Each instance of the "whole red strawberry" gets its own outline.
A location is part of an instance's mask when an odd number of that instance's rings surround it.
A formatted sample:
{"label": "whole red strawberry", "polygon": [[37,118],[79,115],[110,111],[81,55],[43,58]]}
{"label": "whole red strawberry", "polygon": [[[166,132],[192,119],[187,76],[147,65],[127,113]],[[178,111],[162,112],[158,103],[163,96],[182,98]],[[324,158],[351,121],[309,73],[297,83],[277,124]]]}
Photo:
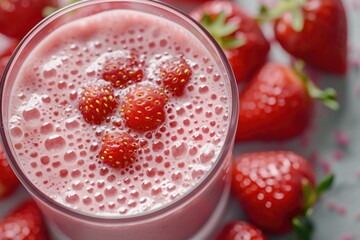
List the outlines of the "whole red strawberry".
{"label": "whole red strawberry", "polygon": [[233,2],[224,0],[226,1],[208,1],[191,12],[190,14],[193,18],[201,23],[218,42],[224,51],[230,63],[235,75],[237,82],[240,82],[250,78],[256,71],[266,60],[270,48],[270,44],[265,38],[257,22],[246,12]]}
{"label": "whole red strawberry", "polygon": [[27,200],[17,207],[17,209],[5,217],[4,219],[0,220],[0,239],[5,240],[46,240],[50,239],[47,232],[46,226],[40,211],[35,202],[31,200]]}
{"label": "whole red strawberry", "polygon": [[54,0],[2,0],[0,3],[0,32],[10,37],[15,38],[19,40],[23,38],[28,31],[44,18],[44,9],[47,7],[56,7],[58,3]]}
{"label": "whole red strawberry", "polygon": [[308,126],[311,118],[313,106],[313,102],[312,98],[316,98],[322,100],[324,104],[336,110],[338,106],[335,100],[336,96],[334,90],[330,89],[323,91],[318,89],[298,70],[279,63],[270,62],[264,65],[249,83],[247,87],[240,93],[239,118],[236,136],[236,141],[269,140],[286,140],[300,135]]}
{"label": "whole red strawberry", "polygon": [[19,182],[17,178],[13,172],[5,156],[2,146],[0,144],[0,200],[5,198],[9,196],[13,193],[15,192],[19,185]]}
{"label": "whole red strawberry", "polygon": [[168,97],[164,92],[162,88],[140,86],[136,88],[131,90],[125,97],[124,101],[121,107],[122,116],[125,118],[126,125],[132,129],[142,132],[153,130],[159,127],[166,119],[165,106],[168,101]]}
{"label": "whole red strawberry", "polygon": [[179,96],[183,94],[184,89],[186,85],[190,80],[192,75],[192,70],[188,63],[186,61],[184,57],[180,56],[181,57],[175,57],[168,59],[162,63],[160,68],[161,74],[161,78],[164,88],[171,91],[172,92],[176,95]]}
{"label": "whole red strawberry", "polygon": [[121,168],[125,167],[136,161],[136,153],[138,149],[138,143],[135,138],[125,133],[116,132],[114,133],[106,133],[102,140],[103,144],[99,154],[100,159],[106,164],[112,167],[116,168],[120,167]]}
{"label": "whole red strawberry", "polygon": [[[273,9],[268,9],[264,8],[261,17],[265,18],[276,18],[274,26],[275,37],[284,49],[295,57],[303,60],[308,64],[328,72],[342,75],[347,72],[347,40],[348,36],[347,29],[347,19],[342,0],[308,0],[304,1],[300,4],[294,4],[297,0],[283,0]],[[281,8],[285,11],[276,11]],[[275,12],[281,14],[273,14]]]}
{"label": "whole red strawberry", "polygon": [[243,221],[234,221],[227,224],[216,237],[216,240],[267,240],[267,238],[259,229],[252,225]]}
{"label": "whole red strawberry", "polygon": [[134,51],[129,52],[122,52],[117,56],[106,59],[103,69],[102,74],[102,78],[107,81],[112,83],[114,88],[124,88],[128,85],[135,82],[140,82],[143,78],[143,72],[142,68],[143,64],[142,60],[139,57],[138,53]]}
{"label": "whole red strawberry", "polygon": [[[233,164],[233,189],[236,197],[239,201],[245,213],[253,224],[265,231],[277,234],[287,233],[295,226],[297,231],[302,228],[300,223],[304,223],[304,232],[298,231],[305,236],[311,234],[310,220],[307,217],[320,194],[331,186],[333,179],[332,174],[328,177],[316,187],[315,184],[315,175],[313,170],[306,160],[300,156],[292,152],[286,151],[270,151],[268,152],[262,152],[242,154],[237,157]],[[311,239],[309,238],[300,238],[303,239]]]}
{"label": "whole red strawberry", "polygon": [[112,87],[107,84],[97,83],[95,84],[91,84],[85,87],[83,87],[81,96],[79,104],[79,109],[85,121],[90,124],[96,124],[98,125],[105,121],[107,117],[111,114],[118,105],[114,95],[114,91]]}

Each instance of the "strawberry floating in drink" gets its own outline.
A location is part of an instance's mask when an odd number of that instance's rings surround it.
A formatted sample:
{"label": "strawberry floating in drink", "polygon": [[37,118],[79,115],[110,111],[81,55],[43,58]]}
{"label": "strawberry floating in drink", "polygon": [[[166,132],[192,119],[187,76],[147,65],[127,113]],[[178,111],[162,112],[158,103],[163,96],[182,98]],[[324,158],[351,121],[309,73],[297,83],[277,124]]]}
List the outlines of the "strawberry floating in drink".
{"label": "strawberry floating in drink", "polygon": [[138,148],[138,144],[136,140],[131,136],[125,133],[114,132],[116,133],[106,133],[102,140],[103,145],[99,153],[100,159],[106,164],[112,167],[117,168],[119,167],[122,168],[127,166],[136,161],[136,153]]}
{"label": "strawberry floating in drink", "polygon": [[127,126],[132,129],[142,132],[153,130],[159,127],[165,120],[166,116],[165,110],[165,106],[168,101],[168,97],[164,92],[162,88],[152,87],[145,87],[141,86],[132,90],[126,95],[121,107],[122,116],[124,117]]}
{"label": "strawberry floating in drink", "polygon": [[82,89],[82,93],[79,105],[79,109],[84,119],[87,123],[99,125],[111,114],[118,105],[114,95],[114,90],[110,85],[99,83],[93,84],[95,85],[90,84]]}
{"label": "strawberry floating in drink", "polygon": [[164,88],[171,91],[172,92],[176,95],[178,96],[182,95],[185,87],[190,80],[192,75],[192,71],[190,66],[189,65],[183,57],[174,57],[164,61],[161,66],[161,79],[163,83]]}
{"label": "strawberry floating in drink", "polygon": [[191,12],[190,14],[193,18],[201,23],[217,41],[224,51],[230,63],[235,75],[237,82],[241,82],[251,77],[261,65],[265,63],[270,47],[269,43],[264,36],[257,22],[246,12],[237,5],[237,4],[230,1],[208,1]]}
{"label": "strawberry floating in drink", "polygon": [[252,225],[243,221],[234,221],[225,225],[221,232],[216,236],[216,240],[266,240],[268,239],[259,229]]}
{"label": "strawberry floating in drink", "polygon": [[287,233],[293,229],[301,239],[311,239],[312,224],[309,218],[314,205],[322,193],[330,187],[334,179],[334,175],[327,175],[316,187],[315,173],[307,161],[300,156],[292,152],[286,151],[271,151],[267,152],[259,152],[242,154],[237,157],[233,164],[233,187],[235,195],[249,219],[254,224],[264,231],[276,234],[282,234]]}
{"label": "strawberry floating in drink", "polygon": [[275,38],[286,51],[295,57],[303,60],[308,64],[316,67],[326,72],[343,75],[347,73],[347,40],[348,36],[347,29],[347,19],[343,4],[341,0],[282,0],[275,7],[271,8],[263,7],[259,17],[259,21],[264,21],[275,20],[274,27]]}
{"label": "strawberry floating in drink", "polygon": [[31,200],[27,200],[22,203],[12,212],[0,220],[0,239],[8,240],[12,239],[21,240],[49,240],[50,238],[47,232],[46,226],[40,211],[35,202]]}
{"label": "strawberry floating in drink", "polygon": [[335,110],[339,107],[336,101],[336,93],[333,89],[319,90],[302,72],[302,67],[299,61],[294,68],[278,63],[270,62],[263,66],[245,89],[240,94],[239,121],[236,136],[236,141],[247,141],[260,140],[264,141],[279,140],[286,140],[298,136],[303,133],[308,126],[310,121],[313,109],[313,98],[321,100],[323,104],[330,108]]}
{"label": "strawberry floating in drink", "polygon": [[139,56],[139,55],[135,50],[130,52],[123,52],[118,56],[111,57],[106,60],[103,68],[102,77],[105,81],[111,82],[114,88],[124,88],[128,85],[132,83],[140,82],[143,78],[142,61]]}

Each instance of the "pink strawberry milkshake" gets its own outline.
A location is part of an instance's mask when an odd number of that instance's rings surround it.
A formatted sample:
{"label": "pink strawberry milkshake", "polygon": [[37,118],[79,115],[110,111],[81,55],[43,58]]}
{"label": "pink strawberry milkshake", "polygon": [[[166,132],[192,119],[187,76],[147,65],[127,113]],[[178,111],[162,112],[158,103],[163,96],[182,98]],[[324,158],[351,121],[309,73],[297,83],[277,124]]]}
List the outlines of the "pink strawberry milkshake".
{"label": "pink strawberry milkshake", "polygon": [[[160,3],[149,1],[100,1],[94,0],[73,5],[56,13],[35,28],[25,39],[15,53],[2,80],[2,103],[1,107],[3,144],[13,167],[18,176],[30,193],[35,198],[52,225],[71,239],[184,239],[205,237],[219,218],[226,202],[229,188],[229,172],[237,115],[237,91],[231,70],[222,52],[210,37],[193,21],[175,10]],[[180,97],[165,89],[168,100],[165,107],[165,121],[155,130],[140,132],[128,127],[119,106],[131,89],[141,86],[161,87],[160,70],[163,62],[174,56],[182,56],[191,67],[192,75]],[[79,103],[84,85],[111,84],[100,77],[106,59],[126,55],[135,50],[140,57],[144,76],[140,82],[132,82],[121,88],[114,88],[114,96],[120,104],[101,124],[89,124],[79,110]],[[122,168],[115,168],[104,163],[98,156],[105,132],[125,132],[133,136],[139,145],[134,162]],[[95,13],[85,16],[76,11]]]}

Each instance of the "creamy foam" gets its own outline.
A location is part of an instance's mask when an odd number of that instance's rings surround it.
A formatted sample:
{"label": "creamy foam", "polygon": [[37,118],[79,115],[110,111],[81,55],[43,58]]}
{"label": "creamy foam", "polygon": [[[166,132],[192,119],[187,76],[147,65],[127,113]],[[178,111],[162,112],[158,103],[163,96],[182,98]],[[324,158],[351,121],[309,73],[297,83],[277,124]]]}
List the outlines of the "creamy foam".
{"label": "creamy foam", "polygon": [[[210,56],[198,41],[185,30],[159,18],[130,11],[113,10],[72,22],[54,31],[31,53],[21,69],[15,84],[10,101],[10,129],[11,137],[20,165],[27,176],[41,191],[55,200],[69,207],[93,214],[102,215],[128,215],[141,213],[158,208],[184,195],[203,179],[215,163],[224,142],[229,124],[229,113],[231,103],[221,74]],[[159,61],[182,53],[194,71],[192,77],[182,97],[171,96],[166,107],[167,118],[164,124],[156,130],[142,134],[131,130],[126,127],[118,108],[105,123],[99,126],[86,124],[78,110],[79,90],[84,84],[99,81],[99,69],[107,55],[121,54],[134,48],[145,60],[145,76],[143,82],[130,85],[124,89],[116,89],[115,94],[119,101],[133,88],[140,85],[151,85],[158,86]],[[125,130],[138,138],[140,147],[135,163],[124,169],[114,169],[102,163],[97,156],[101,146],[101,139],[105,131]]]}

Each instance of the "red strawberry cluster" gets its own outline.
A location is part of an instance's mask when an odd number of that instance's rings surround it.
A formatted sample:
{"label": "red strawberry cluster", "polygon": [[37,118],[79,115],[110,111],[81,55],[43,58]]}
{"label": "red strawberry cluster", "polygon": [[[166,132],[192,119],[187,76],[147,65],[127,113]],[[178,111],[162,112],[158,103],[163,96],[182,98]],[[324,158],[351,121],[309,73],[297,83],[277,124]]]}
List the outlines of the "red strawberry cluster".
{"label": "red strawberry cluster", "polygon": [[[172,56],[159,63],[158,67],[159,71],[158,73],[159,79],[156,79],[153,84],[142,82],[145,70],[145,63],[140,54],[134,50],[128,51],[118,52],[114,55],[106,58],[98,75],[100,79],[86,83],[82,90],[79,102],[78,108],[85,122],[91,125],[100,125],[106,122],[111,122],[114,115],[119,115],[122,119],[122,123],[117,122],[112,125],[119,126],[117,130],[105,133],[102,140],[102,146],[98,155],[100,160],[104,163],[115,168],[124,168],[136,161],[136,154],[139,148],[136,136],[140,134],[155,130],[161,126],[166,120],[166,106],[169,100],[168,95],[179,97],[184,94],[185,87],[191,79],[192,74],[192,70],[186,60],[182,55],[178,56]],[[132,130],[134,136],[130,135],[127,130],[120,127],[123,125]]]}
{"label": "red strawberry cluster", "polygon": [[[341,0],[280,0],[272,7],[261,6],[258,16],[253,17],[234,2],[226,1],[207,1],[192,11],[190,15],[207,29],[222,48],[229,61],[239,86],[239,117],[236,135],[236,142],[265,141],[284,141],[300,136],[309,127],[313,113],[313,99],[318,99],[326,106],[334,110],[339,108],[336,98],[336,91],[330,88],[323,91],[316,87],[304,73],[304,63],[329,74],[345,75],[347,70],[347,23],[346,14]],[[311,239],[312,224],[307,217],[320,194],[331,185],[334,176],[330,175],[315,188],[314,171],[302,157],[290,151],[270,151],[244,154],[237,157],[233,165],[233,189],[238,200],[252,225],[245,227],[243,222],[234,222],[227,225],[219,235],[218,239],[265,239],[264,236],[256,235],[260,230],[276,234],[286,233],[293,229],[301,239]],[[260,24],[264,22],[272,22],[275,40],[295,61],[289,65],[277,63],[267,59],[273,44],[267,41]]]}

